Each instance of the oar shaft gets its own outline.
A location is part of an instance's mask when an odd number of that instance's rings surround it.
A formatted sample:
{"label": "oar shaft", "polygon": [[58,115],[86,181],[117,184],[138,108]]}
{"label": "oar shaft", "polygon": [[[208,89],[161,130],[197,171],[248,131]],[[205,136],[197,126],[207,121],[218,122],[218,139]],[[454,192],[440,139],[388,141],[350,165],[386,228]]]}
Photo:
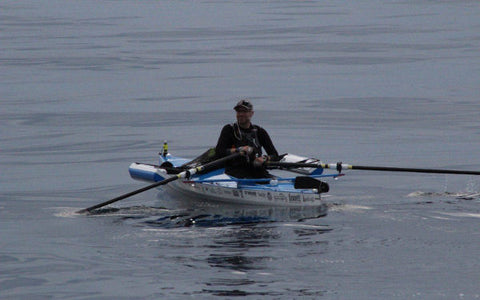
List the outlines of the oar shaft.
{"label": "oar shaft", "polygon": [[480,171],[470,171],[458,170],[436,169],[432,169],[410,168],[391,167],[371,166],[359,166],[355,165],[348,168],[355,170],[363,170],[382,171],[405,172],[427,173],[448,174],[474,175],[480,175]]}
{"label": "oar shaft", "polygon": [[241,153],[235,153],[230,155],[229,155],[219,159],[195,168],[196,172],[202,172],[210,170],[212,168],[218,168],[222,167],[224,163],[242,155]]}
{"label": "oar shaft", "polygon": [[284,162],[280,162],[270,161],[266,163],[267,167],[275,167],[294,168],[328,168],[325,164],[319,163],[304,163]]}
{"label": "oar shaft", "polygon": [[314,168],[335,169],[340,171],[349,169],[354,170],[364,170],[379,171],[402,172],[431,173],[440,174],[450,174],[473,175],[480,175],[480,171],[457,170],[441,169],[434,169],[412,168],[395,167],[377,166],[366,166],[354,165],[339,163],[331,163],[327,164],[321,163],[300,163],[278,162],[269,162],[268,165],[273,166],[289,168]]}
{"label": "oar shaft", "polygon": [[162,185],[166,184],[175,180],[179,179],[180,178],[177,174],[177,176],[171,177],[164,180],[139,189],[117,197],[107,201],[101,203],[81,210],[76,213],[82,213],[91,212],[91,211],[102,207],[113,203],[124,199],[140,193]]}

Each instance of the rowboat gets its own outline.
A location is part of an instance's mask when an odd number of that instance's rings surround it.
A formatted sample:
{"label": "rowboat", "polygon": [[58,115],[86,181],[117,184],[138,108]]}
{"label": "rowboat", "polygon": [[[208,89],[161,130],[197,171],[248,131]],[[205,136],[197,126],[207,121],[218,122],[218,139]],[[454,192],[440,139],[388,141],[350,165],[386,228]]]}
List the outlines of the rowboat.
{"label": "rowboat", "polygon": [[[293,171],[307,176],[283,177],[277,175],[273,178],[241,179],[225,174],[224,167],[209,172],[197,174],[171,182],[166,188],[179,195],[209,201],[222,202],[232,204],[239,204],[279,206],[318,206],[323,204],[321,194],[328,191],[328,184],[317,179],[323,177],[334,177],[339,175],[321,175],[322,168],[298,168]],[[208,151],[193,161],[184,158],[173,156],[169,153],[160,155],[159,165],[140,163],[132,163],[129,167],[130,176],[134,179],[153,183],[163,181],[176,175],[172,170],[182,170],[189,169],[198,164],[203,164],[202,157],[207,155]],[[286,153],[282,158],[282,162],[293,162],[297,161],[310,162],[319,161]]]}
{"label": "rowboat", "polygon": [[[240,179],[227,175],[222,167],[225,162],[237,158],[241,153],[235,153],[219,159],[215,159],[210,150],[193,160],[172,156],[168,151],[168,147],[164,143],[164,149],[160,154],[159,165],[140,163],[132,163],[129,168],[129,172],[132,178],[139,180],[150,182],[148,186],[132,191],[109,200],[78,211],[76,213],[89,213],[97,209],[151,189],[164,186],[178,194],[208,201],[214,201],[232,204],[248,204],[283,207],[314,207],[325,206],[320,195],[329,191],[328,184],[319,180],[319,178],[343,176],[342,170],[362,170],[392,172],[405,172],[443,174],[480,175],[480,171],[414,168],[379,166],[352,165],[340,162],[334,163],[323,163],[317,159],[304,157],[291,154],[283,154],[279,162],[267,162],[266,166],[271,169],[279,169],[303,175],[301,176],[289,177],[275,176],[271,178]],[[337,173],[323,174],[324,169],[334,169]]]}

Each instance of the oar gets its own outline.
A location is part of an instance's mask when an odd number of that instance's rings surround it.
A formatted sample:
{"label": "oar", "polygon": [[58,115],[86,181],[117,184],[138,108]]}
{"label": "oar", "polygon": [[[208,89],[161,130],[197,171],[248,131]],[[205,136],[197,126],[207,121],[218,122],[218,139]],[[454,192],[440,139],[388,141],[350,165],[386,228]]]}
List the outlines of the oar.
{"label": "oar", "polygon": [[325,163],[300,163],[278,162],[268,162],[267,164],[268,166],[289,168],[314,168],[335,169],[340,172],[344,169],[359,170],[386,171],[397,172],[407,172],[426,173],[449,174],[476,175],[480,175],[480,171],[457,170],[441,169],[433,169],[411,168],[394,167],[376,166],[366,166],[354,165],[339,163],[323,164]]}
{"label": "oar", "polygon": [[82,213],[91,212],[91,211],[113,203],[143,192],[159,186],[164,185],[181,178],[185,178],[195,174],[201,172],[208,170],[222,167],[225,162],[233,159],[241,155],[240,153],[235,153],[230,155],[200,166],[182,172],[174,176],[147,186],[137,190],[127,193],[112,199],[96,205],[77,211],[78,214]]}

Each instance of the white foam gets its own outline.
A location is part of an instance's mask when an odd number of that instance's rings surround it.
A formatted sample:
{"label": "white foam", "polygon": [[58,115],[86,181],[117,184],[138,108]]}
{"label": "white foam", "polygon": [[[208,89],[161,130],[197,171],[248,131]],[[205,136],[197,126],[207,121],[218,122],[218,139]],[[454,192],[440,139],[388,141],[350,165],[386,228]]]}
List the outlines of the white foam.
{"label": "white foam", "polygon": [[329,211],[343,211],[360,212],[373,209],[372,207],[361,205],[346,204],[344,205],[336,205],[329,207]]}
{"label": "white foam", "polygon": [[67,218],[71,218],[78,217],[80,214],[77,213],[78,210],[80,210],[80,208],[68,207],[54,207],[56,208],[52,208],[57,211],[54,214],[54,216],[59,217]]}
{"label": "white foam", "polygon": [[307,229],[330,229],[328,226],[320,225],[301,224],[298,223],[287,223],[282,225],[286,227],[291,227]]}
{"label": "white foam", "polygon": [[476,193],[457,192],[459,193],[444,192],[438,193],[440,192],[430,192],[416,191],[407,195],[407,197],[442,197],[442,196],[461,198],[471,200],[475,199],[480,198],[480,193]]}
{"label": "white foam", "polygon": [[437,213],[441,214],[454,217],[465,217],[476,218],[480,218],[480,213],[467,213],[457,212],[459,213],[453,212],[439,212]]}

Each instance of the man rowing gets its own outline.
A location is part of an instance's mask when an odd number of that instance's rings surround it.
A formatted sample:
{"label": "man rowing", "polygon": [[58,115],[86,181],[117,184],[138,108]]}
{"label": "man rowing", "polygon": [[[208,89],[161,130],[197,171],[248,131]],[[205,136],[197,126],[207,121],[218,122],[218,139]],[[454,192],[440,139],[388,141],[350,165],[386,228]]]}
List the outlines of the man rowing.
{"label": "man rowing", "polygon": [[[215,149],[218,158],[239,152],[243,155],[237,159],[227,162],[225,169],[225,173],[237,178],[265,178],[272,177],[264,167],[264,163],[269,160],[275,161],[278,160],[278,153],[272,142],[270,137],[266,130],[259,126],[252,124],[251,120],[254,114],[253,106],[248,99],[241,99],[234,108],[236,115],[237,122],[225,125],[222,130]],[[267,155],[263,155],[262,148],[266,151]]]}

